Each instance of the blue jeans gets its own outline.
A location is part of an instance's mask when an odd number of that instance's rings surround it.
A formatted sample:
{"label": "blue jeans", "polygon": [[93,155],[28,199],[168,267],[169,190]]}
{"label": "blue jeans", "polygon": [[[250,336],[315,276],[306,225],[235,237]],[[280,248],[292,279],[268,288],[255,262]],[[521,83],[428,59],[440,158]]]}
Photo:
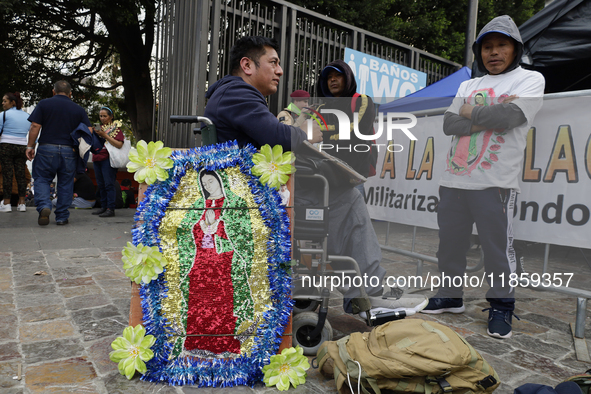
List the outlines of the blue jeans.
{"label": "blue jeans", "polygon": [[365,194],[364,185],[363,183],[356,186],[355,187],[361,194],[361,195],[365,201]]}
{"label": "blue jeans", "polygon": [[38,212],[45,208],[52,208],[50,189],[51,184],[57,174],[57,184],[56,193],[58,198],[58,202],[55,211],[56,221],[62,221],[69,218],[69,213],[68,209],[72,202],[74,179],[76,168],[77,152],[73,146],[45,144],[39,144],[35,157],[32,164],[32,175],[34,179],[35,195],[35,200],[36,208]]}
{"label": "blue jeans", "polygon": [[116,191],[115,186],[117,169],[111,167],[109,159],[93,162],[97,183],[98,185],[101,203],[101,207],[113,210],[115,209],[116,201]]}

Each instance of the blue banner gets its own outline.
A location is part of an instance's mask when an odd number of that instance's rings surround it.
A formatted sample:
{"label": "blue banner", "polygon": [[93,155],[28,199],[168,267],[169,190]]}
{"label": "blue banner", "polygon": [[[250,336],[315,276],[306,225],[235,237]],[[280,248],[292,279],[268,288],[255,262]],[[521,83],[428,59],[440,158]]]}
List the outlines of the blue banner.
{"label": "blue banner", "polygon": [[404,97],[426,86],[427,74],[380,58],[347,48],[345,50],[345,60],[351,68],[355,76],[357,84],[357,92],[372,97],[376,103],[383,104],[391,101],[397,98]]}

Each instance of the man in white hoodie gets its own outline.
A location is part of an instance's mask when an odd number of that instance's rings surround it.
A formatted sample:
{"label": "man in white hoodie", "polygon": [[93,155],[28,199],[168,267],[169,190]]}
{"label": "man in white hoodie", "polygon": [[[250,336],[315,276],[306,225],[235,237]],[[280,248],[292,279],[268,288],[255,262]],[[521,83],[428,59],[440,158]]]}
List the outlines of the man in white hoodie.
{"label": "man in white hoodie", "polygon": [[493,19],[482,29],[473,45],[473,50],[478,66],[486,75],[463,82],[452,104],[444,116],[444,133],[453,137],[446,161],[447,168],[440,181],[440,202],[438,208],[438,218],[440,242],[438,251],[439,269],[442,275],[443,285],[422,312],[435,314],[445,312],[460,313],[465,310],[463,303],[463,287],[453,283],[453,277],[463,277],[466,269],[466,253],[470,245],[470,236],[475,222],[483,251],[486,276],[491,287],[486,296],[489,303],[488,335],[499,338],[510,338],[512,334],[512,318],[515,305],[515,291],[510,285],[510,275],[516,273],[516,261],[513,243],[512,221],[516,195],[519,191],[518,181],[522,167],[526,136],[536,114],[541,107],[545,81],[540,73],[523,69],[519,65],[523,50],[523,43],[517,27],[511,18],[505,15]]}

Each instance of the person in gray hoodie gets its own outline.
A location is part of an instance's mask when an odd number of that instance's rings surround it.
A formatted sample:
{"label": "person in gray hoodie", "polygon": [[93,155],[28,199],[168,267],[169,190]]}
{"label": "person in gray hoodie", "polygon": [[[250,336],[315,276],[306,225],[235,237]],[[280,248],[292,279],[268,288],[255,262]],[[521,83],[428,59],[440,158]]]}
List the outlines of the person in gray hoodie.
{"label": "person in gray hoodie", "polygon": [[465,310],[463,303],[463,287],[465,286],[466,254],[470,246],[470,236],[475,222],[484,255],[486,277],[490,287],[486,295],[489,304],[488,335],[499,338],[510,338],[512,334],[512,319],[515,303],[514,281],[517,263],[513,246],[512,222],[516,195],[519,191],[519,180],[527,134],[535,116],[541,107],[545,81],[540,73],[523,69],[519,65],[523,49],[523,43],[517,27],[511,18],[505,15],[494,18],[480,32],[473,46],[476,61],[481,71],[487,70],[484,76],[463,82],[452,104],[444,115],[443,133],[453,137],[446,161],[446,169],[440,181],[440,202],[438,208],[439,242],[438,261],[442,284],[437,293],[422,312],[436,314],[445,312],[460,313]]}
{"label": "person in gray hoodie", "polygon": [[[340,110],[353,122],[355,111],[358,115],[358,129],[361,134],[370,136],[374,134],[373,125],[376,116],[375,105],[370,97],[363,95],[356,94],[357,84],[352,70],[343,60],[337,59],[326,66],[320,74],[317,85],[317,96],[323,98],[324,104],[323,109]],[[328,130],[323,130],[323,150],[330,154],[344,161],[360,174],[366,177],[370,176],[370,167],[376,165],[377,151],[374,146],[372,151],[364,147],[370,147],[373,141],[361,140],[356,133],[351,133],[350,140],[339,140],[340,132],[338,118],[333,114],[323,114],[328,126]],[[363,186],[358,187],[363,196]]]}

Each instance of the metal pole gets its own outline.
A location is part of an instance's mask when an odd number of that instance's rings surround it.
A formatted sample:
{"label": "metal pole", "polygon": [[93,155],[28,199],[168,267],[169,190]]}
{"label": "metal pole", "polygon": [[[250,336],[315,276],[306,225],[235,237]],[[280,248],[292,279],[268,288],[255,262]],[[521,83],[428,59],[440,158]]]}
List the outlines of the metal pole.
{"label": "metal pole", "polygon": [[471,67],[473,62],[474,58],[472,50],[472,45],[475,40],[476,36],[477,19],[478,7],[478,0],[469,0],[468,7],[468,16],[465,39],[464,67],[465,66]]}
{"label": "metal pole", "polygon": [[153,100],[152,115],[152,123],[151,140],[154,141],[156,133],[155,131],[156,123],[156,105],[159,100],[159,89],[162,87],[159,83],[159,62],[161,57],[160,50],[160,30],[163,12],[162,11],[164,5],[160,3],[157,7],[155,15],[156,20],[160,22],[156,24],[155,40],[154,44],[156,55],[155,53],[154,64],[155,69],[154,76],[154,93],[155,99]]}
{"label": "metal pole", "polygon": [[584,338],[585,326],[586,315],[587,299],[582,297],[578,297],[577,300],[576,316],[575,331],[574,335],[578,338]]}
{"label": "metal pole", "polygon": [[550,244],[545,244],[545,249],[543,267],[543,274],[547,273],[549,258],[550,248]]}
{"label": "metal pole", "polygon": [[[206,65],[208,60],[209,46],[210,22],[211,10],[209,1],[199,0],[197,10],[197,16],[196,20],[199,20],[199,27],[196,32],[197,36],[195,41],[194,66],[194,85],[192,89],[193,95],[197,96],[197,100],[196,113],[201,116],[204,112],[205,106],[205,98],[207,75],[207,70]],[[212,39],[218,39],[219,32],[211,32],[216,35]],[[210,71],[215,73],[215,69]]]}
{"label": "metal pole", "polygon": [[[285,67],[291,66],[291,60],[288,61],[286,56],[289,37],[287,34],[287,28],[289,24],[288,17],[287,6],[283,5],[279,8],[280,20],[280,25],[279,40],[280,50],[279,57],[284,68],[284,74],[285,72]],[[283,105],[286,105],[288,95],[293,89],[290,80],[283,78],[278,88],[277,94],[278,100],[278,113],[280,108],[283,108]]]}

